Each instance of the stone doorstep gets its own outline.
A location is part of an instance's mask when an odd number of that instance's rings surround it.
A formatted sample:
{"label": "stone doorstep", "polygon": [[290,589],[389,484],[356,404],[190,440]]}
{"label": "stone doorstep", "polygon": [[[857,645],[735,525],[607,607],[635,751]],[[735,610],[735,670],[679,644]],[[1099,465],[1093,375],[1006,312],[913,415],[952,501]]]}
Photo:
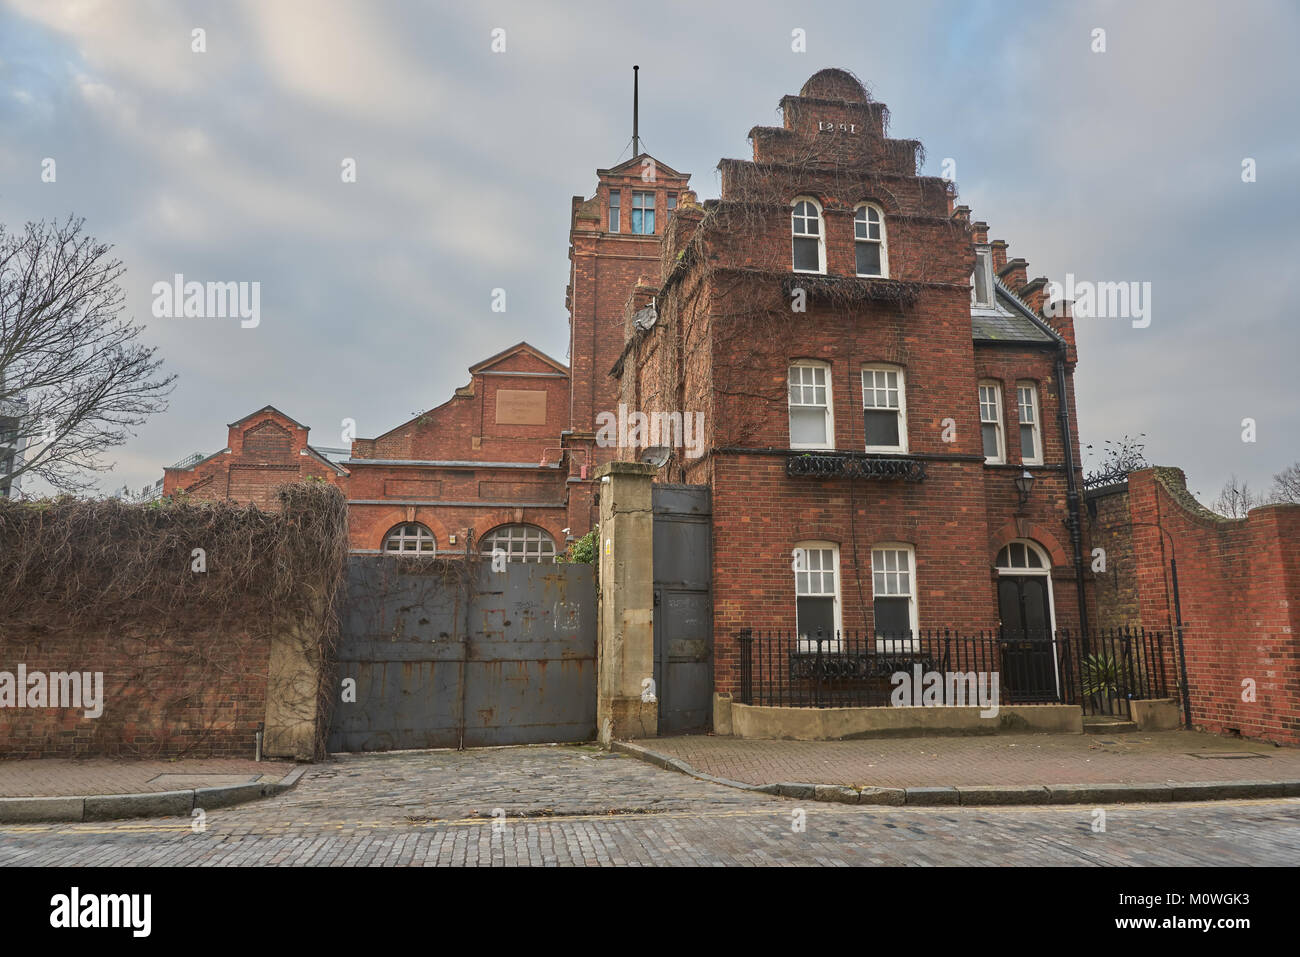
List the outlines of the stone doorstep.
{"label": "stone doorstep", "polygon": [[0,798],[0,823],[83,822],[149,817],[188,816],[195,808],[209,810],[227,807],[279,794],[295,786],[308,767],[300,764],[278,782],[258,782],[223,786],[134,794],[93,795],[73,797],[26,797]]}
{"label": "stone doorstep", "polygon": [[613,750],[629,754],[654,765],[712,783],[789,798],[836,803],[900,806],[987,806],[1010,805],[1156,803],[1191,801],[1300,797],[1300,781],[1243,781],[1148,784],[1022,785],[972,785],[909,787],[867,787],[856,789],[848,786],[790,782],[757,785],[721,778],[698,771],[683,761],[631,743],[612,741]]}

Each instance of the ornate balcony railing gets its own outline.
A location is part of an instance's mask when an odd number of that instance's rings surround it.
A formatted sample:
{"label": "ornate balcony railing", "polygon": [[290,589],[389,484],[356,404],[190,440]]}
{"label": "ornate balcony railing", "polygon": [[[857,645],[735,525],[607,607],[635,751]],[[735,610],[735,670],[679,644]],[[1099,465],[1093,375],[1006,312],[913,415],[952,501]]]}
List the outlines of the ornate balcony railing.
{"label": "ornate balcony railing", "polygon": [[851,478],[882,481],[895,480],[914,482],[923,481],[926,475],[925,462],[919,459],[844,452],[814,452],[793,454],[787,458],[786,467],[787,475],[793,477],[834,478]]}

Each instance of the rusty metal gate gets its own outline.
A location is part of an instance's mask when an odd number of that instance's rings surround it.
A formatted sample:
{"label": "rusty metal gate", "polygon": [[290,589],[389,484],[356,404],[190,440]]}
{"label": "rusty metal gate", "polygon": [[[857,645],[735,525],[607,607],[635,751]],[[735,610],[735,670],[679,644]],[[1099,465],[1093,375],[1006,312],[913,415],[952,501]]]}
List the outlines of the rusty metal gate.
{"label": "rusty metal gate", "polygon": [[653,527],[655,684],[659,699],[658,727],[661,734],[706,730],[711,726],[712,685],[711,522],[711,501],[708,486],[660,484],[652,485]]}
{"label": "rusty metal gate", "polygon": [[[596,602],[590,565],[507,563],[503,571],[494,572],[490,561],[434,560],[367,555],[350,557],[337,660],[339,697],[333,704],[329,751],[373,751],[591,740],[596,736]],[[348,678],[356,683],[349,701]]]}

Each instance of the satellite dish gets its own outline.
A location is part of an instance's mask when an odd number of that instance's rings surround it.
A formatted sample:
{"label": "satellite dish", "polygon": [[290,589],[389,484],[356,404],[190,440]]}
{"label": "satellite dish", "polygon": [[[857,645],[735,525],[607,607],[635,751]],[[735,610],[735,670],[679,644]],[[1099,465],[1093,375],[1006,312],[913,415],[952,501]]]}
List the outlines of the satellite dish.
{"label": "satellite dish", "polygon": [[672,451],[670,446],[653,446],[645,449],[641,454],[640,459],[641,463],[651,465],[657,469],[662,467],[668,460],[671,456]]}

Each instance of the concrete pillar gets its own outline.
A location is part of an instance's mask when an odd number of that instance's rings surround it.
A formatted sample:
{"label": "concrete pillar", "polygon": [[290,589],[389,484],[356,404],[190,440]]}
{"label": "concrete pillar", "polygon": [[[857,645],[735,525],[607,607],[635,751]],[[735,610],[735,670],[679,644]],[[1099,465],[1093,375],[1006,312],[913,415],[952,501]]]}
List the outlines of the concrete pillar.
{"label": "concrete pillar", "polygon": [[645,679],[654,678],[652,526],[651,488],[655,467],[631,462],[610,462],[596,470],[600,501],[598,673],[597,725],[601,743],[607,747],[612,740],[657,736],[657,697],[644,701]]}

